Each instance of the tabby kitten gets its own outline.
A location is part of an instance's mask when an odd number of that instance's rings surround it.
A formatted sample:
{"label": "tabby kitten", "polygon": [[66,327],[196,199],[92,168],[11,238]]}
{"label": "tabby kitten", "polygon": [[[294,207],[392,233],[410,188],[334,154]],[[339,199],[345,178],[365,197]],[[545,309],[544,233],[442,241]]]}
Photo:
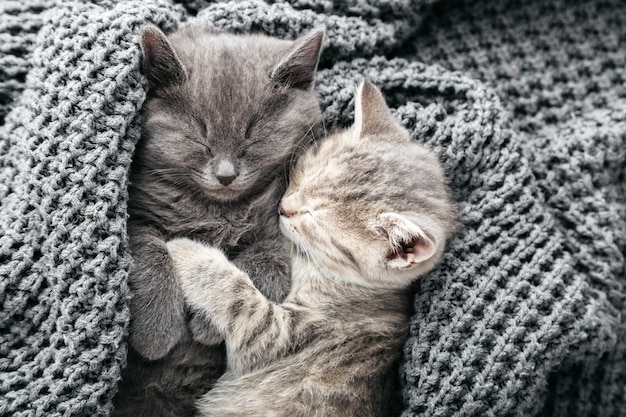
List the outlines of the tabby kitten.
{"label": "tabby kitten", "polygon": [[166,241],[180,237],[187,237],[222,249],[237,266],[248,273],[257,288],[272,301],[282,301],[290,289],[289,260],[278,225],[277,205],[286,188],[286,175],[300,150],[310,143],[321,120],[319,105],[312,88],[324,34],[323,28],[315,29],[294,42],[257,35],[234,35],[213,33],[206,28],[190,27],[166,36],[156,26],[148,25],[141,30],[144,71],[148,81],[148,98],[144,107],[143,133],[131,167],[128,232],[134,265],[129,280],[132,293],[128,361],[115,403],[117,416],[183,416],[192,414],[194,401],[209,389],[225,367],[223,340],[204,316],[185,305],[166,246]]}
{"label": "tabby kitten", "polygon": [[201,416],[384,416],[396,413],[396,367],[408,327],[410,308],[410,285],[413,280],[431,270],[439,260],[455,224],[455,210],[438,160],[430,151],[410,141],[407,131],[394,121],[378,88],[365,81],[357,94],[354,125],[346,131],[332,135],[302,157],[296,167],[288,189],[279,206],[281,229],[291,245],[292,267],[292,288],[286,300],[280,304],[269,300],[257,290],[247,274],[236,267],[219,250],[188,239],[174,239],[167,244],[185,299],[212,320],[226,340],[228,370],[197,404]]}

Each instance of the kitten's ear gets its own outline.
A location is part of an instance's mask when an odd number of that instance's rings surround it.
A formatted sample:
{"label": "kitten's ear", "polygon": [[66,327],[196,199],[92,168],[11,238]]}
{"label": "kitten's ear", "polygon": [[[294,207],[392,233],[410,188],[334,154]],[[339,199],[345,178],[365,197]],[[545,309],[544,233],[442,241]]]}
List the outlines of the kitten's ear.
{"label": "kitten's ear", "polygon": [[314,29],[295,41],[295,45],[288,54],[273,70],[270,76],[274,81],[286,84],[291,87],[306,90],[312,87],[315,79],[315,73],[318,63],[325,32],[324,26]]}
{"label": "kitten's ear", "polygon": [[401,214],[393,213],[383,213],[378,216],[376,228],[381,235],[387,238],[388,246],[387,258],[390,266],[397,268],[410,268],[416,265],[424,263],[433,257],[437,251],[437,243],[434,237],[427,235],[424,230],[413,221]]}
{"label": "kitten's ear", "polygon": [[378,88],[368,80],[364,80],[358,88],[355,100],[355,116],[354,127],[359,133],[361,137],[374,136],[378,139],[383,139],[387,141],[400,142],[408,142],[410,139],[408,132],[401,126],[396,121],[392,116],[382,94]]}
{"label": "kitten's ear", "polygon": [[157,27],[151,24],[147,24],[141,27],[141,46],[143,54],[143,66],[145,75],[148,79],[150,88],[154,88],[165,87],[182,83],[186,80],[187,76],[183,66],[176,53],[169,42],[165,34]]}

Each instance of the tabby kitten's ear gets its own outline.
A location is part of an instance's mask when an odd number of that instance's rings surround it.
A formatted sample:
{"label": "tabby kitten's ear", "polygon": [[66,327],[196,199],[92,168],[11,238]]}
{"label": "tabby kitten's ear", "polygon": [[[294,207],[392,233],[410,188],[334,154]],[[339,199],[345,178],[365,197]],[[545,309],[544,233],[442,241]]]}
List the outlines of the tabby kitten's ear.
{"label": "tabby kitten's ear", "polygon": [[410,137],[408,133],[392,116],[382,94],[378,88],[366,79],[359,87],[355,99],[355,119],[353,127],[359,133],[361,137],[375,137],[376,140],[382,140],[390,142],[406,142],[410,141]]}
{"label": "tabby kitten's ear", "polygon": [[379,233],[387,239],[388,244],[388,248],[387,258],[390,266],[394,268],[409,268],[424,263],[433,257],[437,250],[435,238],[430,236],[412,220],[401,214],[393,213],[383,213],[378,216],[376,228]]}
{"label": "tabby kitten's ear", "polygon": [[325,32],[325,27],[318,27],[294,41],[295,45],[288,55],[274,68],[270,76],[274,81],[285,84],[291,87],[306,90],[311,88],[315,79],[315,73],[318,63]]}
{"label": "tabby kitten's ear", "polygon": [[141,46],[143,54],[143,66],[144,72],[148,80],[150,88],[161,88],[182,83],[186,80],[187,75],[181,62],[164,33],[157,27],[151,24],[147,24],[141,27]]}

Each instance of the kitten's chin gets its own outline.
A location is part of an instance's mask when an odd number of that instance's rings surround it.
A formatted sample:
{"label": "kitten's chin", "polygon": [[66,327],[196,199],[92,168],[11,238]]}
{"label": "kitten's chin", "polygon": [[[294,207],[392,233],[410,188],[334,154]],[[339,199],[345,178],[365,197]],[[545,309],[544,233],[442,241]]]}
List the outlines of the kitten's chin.
{"label": "kitten's chin", "polygon": [[236,186],[222,186],[209,183],[202,178],[194,178],[196,185],[202,190],[204,195],[208,198],[215,201],[227,203],[228,202],[235,202],[244,196],[248,190],[244,188]]}
{"label": "kitten's chin", "polygon": [[214,200],[222,202],[234,202],[238,200],[244,196],[246,190],[237,190],[230,188],[225,187],[217,189],[209,189],[211,190],[205,188],[205,192],[207,196]]}
{"label": "kitten's chin", "polygon": [[279,229],[285,238],[289,241],[291,245],[297,246],[297,242],[294,241],[294,237],[292,232],[291,231],[287,221],[285,217],[281,215],[280,217],[279,215]]}

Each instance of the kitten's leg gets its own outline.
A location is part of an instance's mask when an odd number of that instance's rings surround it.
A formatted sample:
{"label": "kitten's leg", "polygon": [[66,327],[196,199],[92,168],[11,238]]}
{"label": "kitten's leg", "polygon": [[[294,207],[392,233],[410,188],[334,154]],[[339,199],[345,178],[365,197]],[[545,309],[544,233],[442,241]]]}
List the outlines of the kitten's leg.
{"label": "kitten's leg", "polygon": [[156,231],[148,227],[134,226],[129,224],[130,248],[134,264],[131,269],[129,280],[132,296],[130,304],[131,314],[129,341],[131,346],[142,356],[150,360],[155,360],[164,357],[179,340],[185,330],[184,300],[182,292],[178,284],[173,265],[168,253],[165,242]]}
{"label": "kitten's leg", "polygon": [[[241,270],[246,272],[257,289],[270,300],[276,302],[283,302],[290,290],[290,259],[285,249],[282,236],[277,236],[276,239],[265,239],[257,241],[247,248],[231,262]],[[205,315],[192,310],[192,317],[188,325],[195,341],[206,344],[214,344],[222,342],[223,338]]]}
{"label": "kitten's leg", "polygon": [[292,341],[294,318],[293,310],[271,302],[256,289],[247,274],[235,267],[220,250],[186,239],[178,239],[168,242],[167,246],[175,267],[186,301],[195,308],[205,312],[225,338],[230,370],[240,374],[272,361],[285,353]]}

